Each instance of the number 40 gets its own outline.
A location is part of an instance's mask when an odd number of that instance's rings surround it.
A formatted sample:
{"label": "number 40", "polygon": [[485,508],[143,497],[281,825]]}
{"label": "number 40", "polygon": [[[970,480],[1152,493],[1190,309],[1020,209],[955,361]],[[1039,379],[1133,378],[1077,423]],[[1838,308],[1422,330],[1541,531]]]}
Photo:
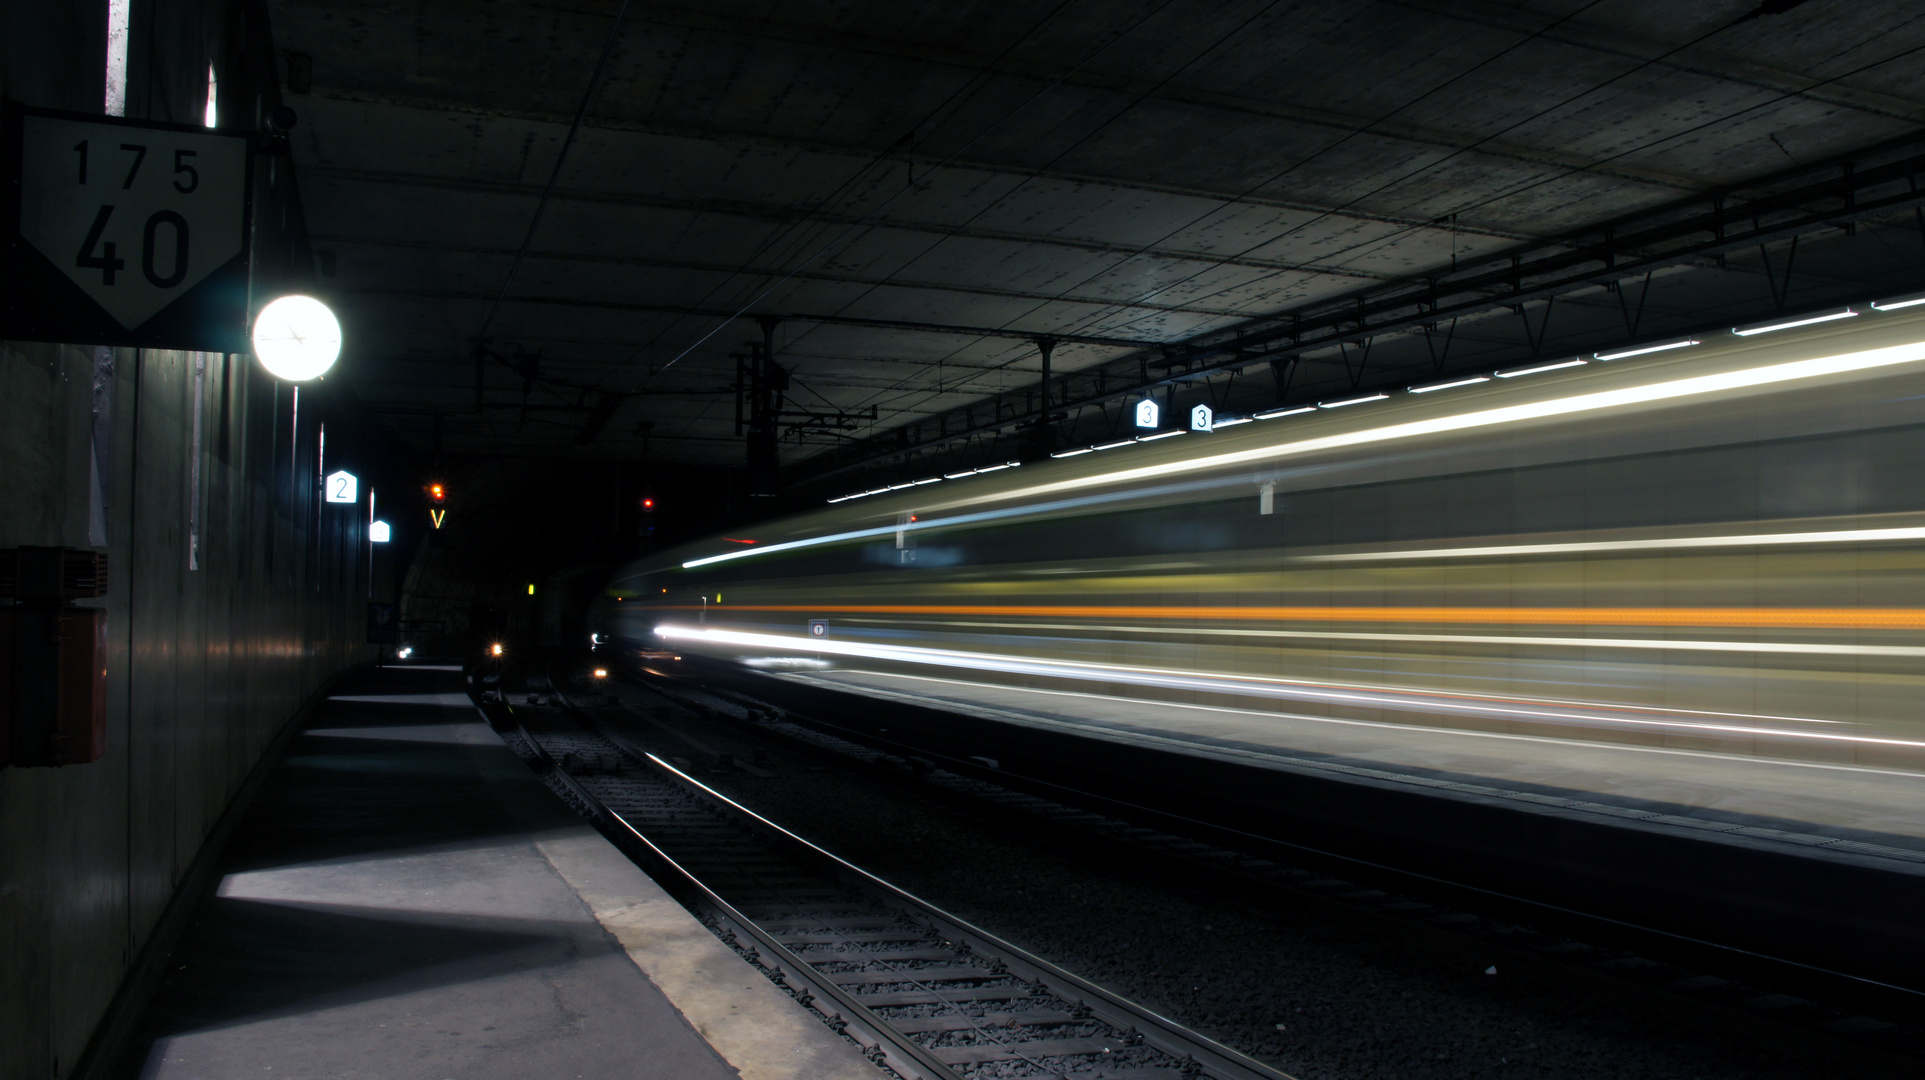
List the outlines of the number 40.
{"label": "number 40", "polygon": [[[141,268],[148,282],[159,289],[177,287],[187,276],[190,253],[189,228],[186,219],[175,211],[163,209],[149,215],[143,231]],[[103,285],[113,286],[118,272],[125,268],[125,260],[117,256],[117,244],[102,239],[115,208],[113,204],[102,204],[75,258],[76,267],[101,270]],[[175,149],[173,188],[180,194],[191,194],[198,189],[198,170],[187,160],[197,156],[197,150]],[[133,155],[121,187],[131,189],[148,152],[147,145],[122,143],[119,148]],[[170,227],[173,241],[171,267],[165,275],[159,272],[156,261],[158,232],[162,225]],[[83,140],[73,146],[78,158],[78,184],[87,184],[90,140]]]}

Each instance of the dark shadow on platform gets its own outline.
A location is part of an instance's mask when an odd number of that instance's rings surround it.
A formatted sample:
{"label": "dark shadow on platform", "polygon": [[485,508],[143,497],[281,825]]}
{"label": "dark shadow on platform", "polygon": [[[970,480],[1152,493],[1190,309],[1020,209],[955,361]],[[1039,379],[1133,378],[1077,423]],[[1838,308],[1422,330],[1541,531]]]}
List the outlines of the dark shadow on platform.
{"label": "dark shadow on platform", "polygon": [[570,962],[618,948],[597,925],[418,912],[386,911],[330,905],[210,897],[200,909],[175,954],[177,958],[146,1017],[139,1043],[144,1047],[159,1038],[239,1023],[306,1013],[429,988],[476,981]]}

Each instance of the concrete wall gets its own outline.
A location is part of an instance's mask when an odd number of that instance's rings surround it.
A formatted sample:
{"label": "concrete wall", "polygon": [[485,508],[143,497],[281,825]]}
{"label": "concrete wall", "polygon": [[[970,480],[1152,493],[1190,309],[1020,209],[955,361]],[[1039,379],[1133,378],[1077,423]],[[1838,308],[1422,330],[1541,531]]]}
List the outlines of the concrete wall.
{"label": "concrete wall", "polygon": [[[358,422],[346,397],[315,385],[302,391],[297,425],[292,389],[269,380],[249,357],[0,340],[0,549],[23,544],[104,547],[109,555],[109,744],[101,762],[58,769],[0,768],[0,1078],[70,1076],[187,870],[249,771],[300,705],[335,672],[373,657],[362,641],[367,587],[362,508],[321,504],[317,458],[321,423],[329,423],[329,464],[355,464]],[[221,71],[222,126],[248,128],[280,101],[263,5],[256,0],[132,0],[126,115],[199,123],[210,61]],[[105,78],[107,0],[0,6],[0,96],[38,106],[100,112]],[[311,280],[297,191],[284,158],[257,168],[256,296]]]}

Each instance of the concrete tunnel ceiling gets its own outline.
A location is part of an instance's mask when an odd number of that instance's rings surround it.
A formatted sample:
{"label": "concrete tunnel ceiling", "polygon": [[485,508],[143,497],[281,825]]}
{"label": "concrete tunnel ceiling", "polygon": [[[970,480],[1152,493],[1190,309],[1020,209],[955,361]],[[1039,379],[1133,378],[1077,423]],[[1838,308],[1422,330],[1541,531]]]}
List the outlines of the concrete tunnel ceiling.
{"label": "concrete tunnel ceiling", "polygon": [[[1054,370],[1065,373],[1063,425],[1102,423],[1104,400],[1139,377],[1205,385],[1218,402],[1250,406],[1651,333],[1837,298],[1874,281],[1925,287],[1914,158],[1925,102],[1925,10],[1901,2],[1330,2],[1063,0],[1059,3],[633,3],[615,33],[616,0],[392,3],[274,0],[274,32],[299,122],[292,140],[320,282],[354,339],[342,378],[421,452],[740,464],[734,360],[774,316],[775,361],[792,373],[780,457],[794,480],[904,464],[905,447],[984,452],[1038,384],[1038,336],[1055,337]],[[1642,243],[1572,271],[1569,258],[1603,224]]]}

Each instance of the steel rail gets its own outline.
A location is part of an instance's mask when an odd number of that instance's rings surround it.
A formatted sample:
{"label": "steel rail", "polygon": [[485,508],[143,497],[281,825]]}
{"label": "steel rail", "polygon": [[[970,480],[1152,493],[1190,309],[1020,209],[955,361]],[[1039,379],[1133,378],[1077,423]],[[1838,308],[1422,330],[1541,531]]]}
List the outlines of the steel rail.
{"label": "steel rail", "polygon": [[[844,1022],[843,1032],[866,1049],[879,1054],[890,1069],[911,1080],[963,1080],[956,1072],[908,1036],[895,1030],[846,991],[813,968],[722,897],[579,783],[549,755],[536,736],[513,717],[513,709],[504,703],[498,707],[539,760],[538,772],[561,783],[610,840],[684,906],[710,915],[742,939],[753,942],[759,955],[774,959],[768,970],[779,985],[793,982],[818,1001],[832,1003],[835,1013],[830,1019]],[[586,716],[563,695],[571,711]]]}
{"label": "steel rail", "polygon": [[[727,818],[743,822],[800,861],[909,916],[936,936],[965,946],[970,954],[1003,967],[1009,974],[1088,1010],[1092,1018],[1141,1038],[1141,1044],[1184,1063],[1199,1076],[1222,1080],[1291,1080],[1285,1074],[1025,950],[869,872],[751,810],[636,744],[556,689],[556,696],[570,714],[588,731]],[[945,1079],[958,1075],[924,1047],[889,1024],[734,907],[541,751],[555,778],[657,879],[672,878],[679,882],[684,904],[709,911],[766,957],[777,958],[773,968],[787,981],[804,986],[819,1002],[834,1002],[855,1041],[880,1050],[896,1071]],[[523,738],[539,750],[536,737],[516,721]]]}

